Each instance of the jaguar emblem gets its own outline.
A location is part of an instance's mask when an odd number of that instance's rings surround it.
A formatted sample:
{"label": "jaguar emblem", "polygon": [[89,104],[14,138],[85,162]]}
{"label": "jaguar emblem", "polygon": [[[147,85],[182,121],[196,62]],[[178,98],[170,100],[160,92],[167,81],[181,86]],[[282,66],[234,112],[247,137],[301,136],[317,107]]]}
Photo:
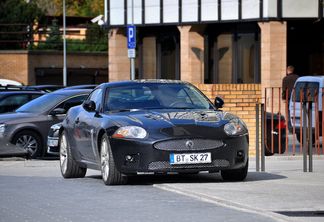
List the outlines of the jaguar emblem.
{"label": "jaguar emblem", "polygon": [[188,140],[185,145],[186,145],[187,148],[193,148],[194,144],[194,142],[190,140]]}

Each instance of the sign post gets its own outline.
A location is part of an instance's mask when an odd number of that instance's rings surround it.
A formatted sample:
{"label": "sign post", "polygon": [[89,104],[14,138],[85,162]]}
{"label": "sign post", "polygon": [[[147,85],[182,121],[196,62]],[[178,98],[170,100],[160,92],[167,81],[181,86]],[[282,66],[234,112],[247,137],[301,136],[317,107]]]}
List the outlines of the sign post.
{"label": "sign post", "polygon": [[130,58],[131,66],[131,80],[134,80],[135,78],[135,66],[136,48],[136,27],[133,25],[131,25],[127,27],[127,36],[128,54],[128,58]]}

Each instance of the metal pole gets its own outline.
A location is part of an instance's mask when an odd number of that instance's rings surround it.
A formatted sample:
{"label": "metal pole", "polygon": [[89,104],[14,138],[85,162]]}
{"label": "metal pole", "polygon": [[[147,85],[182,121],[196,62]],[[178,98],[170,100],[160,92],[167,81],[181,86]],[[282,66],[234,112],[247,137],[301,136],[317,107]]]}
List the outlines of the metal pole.
{"label": "metal pole", "polygon": [[109,0],[104,0],[104,19],[105,25],[107,22],[108,12],[107,1]]}
{"label": "metal pole", "polygon": [[[131,58],[130,60],[131,64],[131,80],[134,80],[135,78],[135,58]],[[131,4],[132,8],[132,25],[134,25],[134,0],[132,0],[132,6]],[[133,34],[136,35],[136,32]],[[136,51],[136,48],[135,49]]]}
{"label": "metal pole", "polygon": [[256,107],[256,171],[258,172],[260,171],[259,167],[260,167],[259,145],[259,105],[257,102]]}
{"label": "metal pole", "polygon": [[265,115],[266,117],[265,113],[265,109],[264,104],[261,104],[261,171],[264,172],[265,170],[265,149],[264,151],[265,145]]}
{"label": "metal pole", "polygon": [[313,135],[312,128],[312,102],[309,102],[308,105],[308,116],[309,128],[308,126],[309,132],[308,131],[309,135],[309,142],[308,147],[309,149],[308,148],[309,162],[309,172],[313,172],[313,157],[312,159],[313,152],[313,148],[312,133]]}
{"label": "metal pole", "polygon": [[[307,172],[307,141],[306,135],[307,137],[307,110],[306,103],[307,102],[303,101],[303,110],[302,108],[303,116],[303,130],[302,128],[303,132],[303,171],[306,172]],[[305,97],[302,99],[306,99]]]}
{"label": "metal pole", "polygon": [[65,0],[63,0],[63,85],[66,86],[67,86],[67,75],[66,58],[66,13],[65,4]]}

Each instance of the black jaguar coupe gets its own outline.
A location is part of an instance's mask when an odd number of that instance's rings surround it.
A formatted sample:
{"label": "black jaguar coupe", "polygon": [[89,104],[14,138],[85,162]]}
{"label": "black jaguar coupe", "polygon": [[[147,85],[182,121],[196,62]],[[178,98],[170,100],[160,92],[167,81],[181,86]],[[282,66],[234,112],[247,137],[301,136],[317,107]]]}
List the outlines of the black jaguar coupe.
{"label": "black jaguar coupe", "polygon": [[247,126],[235,115],[220,110],[223,105],[223,101],[217,97],[214,105],[194,86],[186,82],[166,80],[136,80],[128,81],[105,83],[94,89],[87,99],[82,105],[71,108],[62,124],[59,135],[60,163],[61,172],[64,178],[84,177],[88,168],[101,170],[102,178],[106,185],[123,184],[127,182],[127,176],[143,173],[197,173],[201,171],[214,172],[221,171],[222,179],[230,181],[240,181],[245,179],[248,171],[248,150],[249,142]]}

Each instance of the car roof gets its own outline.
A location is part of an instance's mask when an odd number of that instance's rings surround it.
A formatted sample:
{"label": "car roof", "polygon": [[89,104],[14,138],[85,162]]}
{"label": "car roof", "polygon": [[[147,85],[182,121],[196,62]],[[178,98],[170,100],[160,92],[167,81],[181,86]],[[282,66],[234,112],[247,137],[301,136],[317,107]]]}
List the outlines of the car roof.
{"label": "car roof", "polygon": [[88,94],[93,90],[91,89],[67,89],[65,90],[60,90],[54,91],[48,94],[68,95],[72,95],[83,94]]}
{"label": "car roof", "polygon": [[62,90],[75,89],[93,89],[97,87],[99,85],[95,84],[85,84],[83,85],[78,85],[70,86],[63,88],[62,89]]}
{"label": "car roof", "polygon": [[301,76],[303,77],[299,77],[296,82],[296,84],[299,82],[316,82],[320,83],[321,87],[323,87],[324,85],[324,76]]}
{"label": "car roof", "polygon": [[0,79],[0,85],[4,86],[8,85],[17,86],[22,86],[22,83],[19,82],[14,80],[6,79]]}
{"label": "car roof", "polygon": [[16,95],[23,94],[37,94],[41,95],[45,94],[44,92],[40,91],[23,90],[15,90],[13,91],[0,91],[0,95],[13,95],[18,94]]}
{"label": "car roof", "polygon": [[188,82],[183,81],[179,80],[175,80],[157,79],[141,79],[139,80],[130,80],[120,81],[105,83],[104,83],[99,86],[114,87],[121,86],[125,86],[134,85],[140,83],[155,83],[162,84],[160,83],[177,84],[188,84]]}
{"label": "car roof", "polygon": [[29,86],[25,86],[25,88],[31,88],[40,89],[55,88],[62,88],[65,86],[59,85],[27,85]]}

